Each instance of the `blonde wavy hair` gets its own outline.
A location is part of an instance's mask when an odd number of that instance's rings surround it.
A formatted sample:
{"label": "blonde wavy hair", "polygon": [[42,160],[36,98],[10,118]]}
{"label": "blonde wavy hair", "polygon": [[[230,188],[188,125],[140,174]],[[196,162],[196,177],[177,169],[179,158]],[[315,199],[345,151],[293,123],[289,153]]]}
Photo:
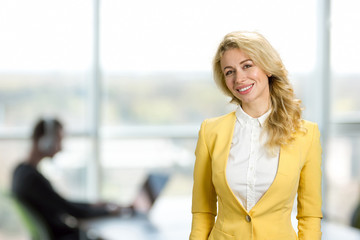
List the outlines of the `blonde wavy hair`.
{"label": "blonde wavy hair", "polygon": [[301,114],[302,114],[301,101],[296,98],[291,84],[288,79],[288,74],[277,51],[271,45],[262,35],[256,32],[248,32],[240,31],[227,34],[222,41],[219,46],[213,61],[213,72],[215,82],[224,93],[232,98],[230,102],[241,105],[241,101],[233,95],[226,85],[224,74],[221,68],[220,62],[224,52],[230,49],[239,49],[249,56],[249,58],[269,76],[269,83],[271,103],[271,112],[265,123],[264,127],[267,132],[269,137],[266,146],[269,149],[275,149],[275,147],[291,142],[294,138],[294,133],[299,130],[303,132],[306,132],[302,125]]}

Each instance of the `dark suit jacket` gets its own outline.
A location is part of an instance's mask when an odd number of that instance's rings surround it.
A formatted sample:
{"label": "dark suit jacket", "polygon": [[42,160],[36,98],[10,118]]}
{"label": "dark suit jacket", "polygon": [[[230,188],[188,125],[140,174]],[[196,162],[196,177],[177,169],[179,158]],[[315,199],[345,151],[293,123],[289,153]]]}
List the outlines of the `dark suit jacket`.
{"label": "dark suit jacket", "polygon": [[[12,185],[12,191],[15,197],[40,215],[48,226],[50,233],[53,237],[53,239],[64,239],[64,236],[78,236],[78,228],[68,226],[64,221],[64,217],[69,215],[79,219],[108,215],[110,213],[103,207],[95,207],[85,203],[76,203],[68,201],[58,194],[53,188],[51,184],[36,168],[28,164],[22,163],[16,167],[13,174]],[[75,239],[78,237],[68,238],[65,239]]]}

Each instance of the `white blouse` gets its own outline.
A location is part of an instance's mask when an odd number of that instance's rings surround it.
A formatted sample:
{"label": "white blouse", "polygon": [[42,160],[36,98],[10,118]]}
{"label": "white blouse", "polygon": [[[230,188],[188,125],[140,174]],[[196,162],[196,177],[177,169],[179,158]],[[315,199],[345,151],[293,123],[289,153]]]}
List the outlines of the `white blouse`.
{"label": "white blouse", "polygon": [[253,118],[244,112],[240,106],[236,112],[237,121],[236,121],[229,155],[226,170],[226,176],[229,186],[244,208],[248,211],[256,204],[268,189],[274,180],[277,172],[279,158],[280,146],[277,150],[275,156],[270,155],[265,149],[264,145],[268,137],[266,133],[261,134],[263,125],[266,119],[270,115],[270,110],[260,117],[258,118]]}

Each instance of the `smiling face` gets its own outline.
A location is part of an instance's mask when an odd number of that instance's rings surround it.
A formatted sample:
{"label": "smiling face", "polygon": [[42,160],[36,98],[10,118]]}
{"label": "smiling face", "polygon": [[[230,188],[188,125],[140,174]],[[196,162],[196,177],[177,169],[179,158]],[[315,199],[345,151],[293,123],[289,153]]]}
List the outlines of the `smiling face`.
{"label": "smiling face", "polygon": [[223,72],[226,85],[229,90],[235,97],[241,101],[243,110],[252,116],[255,115],[261,115],[268,110],[270,101],[270,96],[268,76],[266,74],[263,70],[254,64],[254,63],[244,52],[237,48],[233,48],[225,51],[220,62],[221,68]]}

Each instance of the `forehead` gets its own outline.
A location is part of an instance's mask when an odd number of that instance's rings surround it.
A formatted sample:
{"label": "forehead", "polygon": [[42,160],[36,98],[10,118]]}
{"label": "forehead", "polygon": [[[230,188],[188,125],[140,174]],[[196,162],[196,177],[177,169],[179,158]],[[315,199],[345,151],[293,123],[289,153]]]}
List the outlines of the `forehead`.
{"label": "forehead", "polygon": [[222,68],[228,66],[226,65],[231,65],[238,64],[243,61],[251,58],[242,50],[238,48],[233,48],[225,51],[222,55],[220,62]]}

